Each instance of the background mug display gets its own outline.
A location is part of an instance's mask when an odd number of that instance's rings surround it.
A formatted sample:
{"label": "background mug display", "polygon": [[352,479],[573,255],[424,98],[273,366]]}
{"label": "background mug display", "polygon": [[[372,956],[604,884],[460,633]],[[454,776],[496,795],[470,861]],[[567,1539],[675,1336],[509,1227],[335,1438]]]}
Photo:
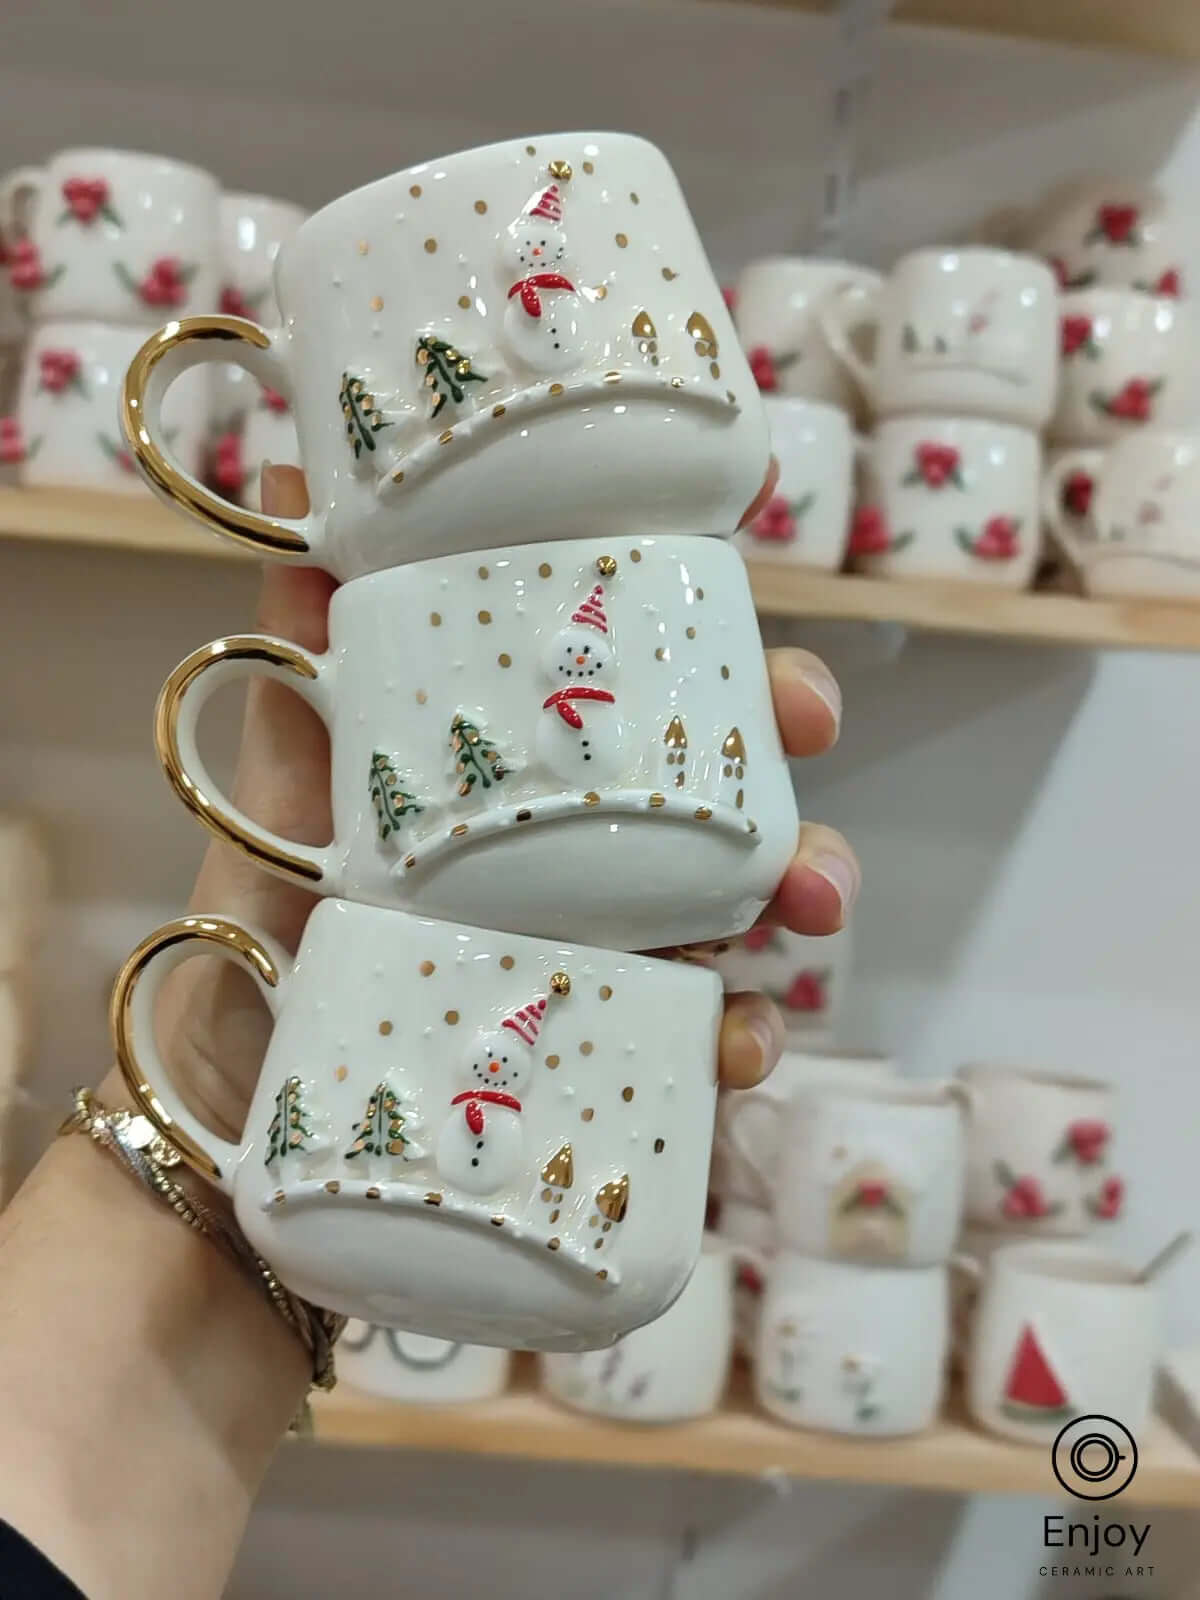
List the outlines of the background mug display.
{"label": "background mug display", "polygon": [[339,1381],[361,1392],[386,1400],[426,1404],[478,1402],[499,1396],[507,1385],[511,1363],[511,1352],[505,1349],[445,1341],[351,1319],[337,1344],[337,1366]]}
{"label": "background mug display", "polygon": [[753,261],[739,274],[734,295],[734,317],[740,338],[760,388],[767,394],[795,395],[834,405],[853,415],[860,405],[857,387],[833,353],[818,326],[816,311],[832,294],[844,294],[850,302],[882,284],[879,274],[854,263],[782,256]]}
{"label": "background mug display", "polygon": [[1057,400],[1050,431],[1057,443],[1110,444],[1147,425],[1178,427],[1194,424],[1200,416],[1200,351],[1193,308],[1180,302],[1121,289],[1088,289],[1061,296],[1061,359]]}
{"label": "background mug display", "polygon": [[993,1254],[984,1277],[969,1345],[967,1399],[972,1417],[988,1430],[1027,1442],[1051,1443],[1066,1422],[1085,1414],[1113,1416],[1138,1438],[1149,1414],[1155,1370],[1161,1351],[1158,1285],[1138,1282],[1134,1271],[1085,1247],[1075,1252],[1036,1244],[1014,1244]]}
{"label": "background mug display", "polygon": [[961,1224],[965,1171],[964,1109],[954,1087],[898,1082],[861,1086],[818,1087],[804,1092],[790,1104],[784,1122],[782,1153],[775,1181],[775,1226],[780,1248],[812,1255],[926,1267],[949,1259]]}
{"label": "background mug display", "polygon": [[[381,572],[339,588],[330,605],[328,654],[318,658],[283,640],[246,635],[207,646],[176,668],[159,699],[159,751],[175,789],[202,821],[268,867],[323,892],[521,932],[644,949],[723,936],[747,928],[771,898],[794,853],[798,827],[794,791],[779,739],[753,604],[741,558],[719,539],[611,539],[518,547],[491,556],[457,556]],[[326,848],[297,844],[262,829],[221,794],[200,761],[195,734],[200,707],[219,684],[258,672],[288,683],[311,703],[331,729],[334,843]]]}
{"label": "background mug display", "polygon": [[1171,206],[1157,187],[1120,177],[1073,180],[1055,187],[1043,200],[1028,224],[1029,247],[1050,263],[1063,290],[1103,286],[1129,287],[1151,294],[1173,297],[1190,296],[1198,242],[1194,223],[1184,208]]}
{"label": "background mug display", "polygon": [[[130,375],[124,419],[130,442],[157,491],[210,526],[269,554],[324,566],[341,579],[466,548],[482,551],[523,539],[582,538],[636,526],[647,532],[730,535],[766,477],[770,450],[761,402],[674,174],[658,149],[621,133],[564,133],[497,144],[412,167],[346,195],[311,217],[278,255],[275,286],[284,327],[269,331],[233,318],[200,318],[169,325],[148,342]],[[175,375],[196,362],[237,360],[287,398],[295,413],[313,509],[305,518],[285,520],[237,509],[182,472],[162,437],[158,419],[163,395]]]}
{"label": "background mug display", "polygon": [[[118,419],[121,390],[127,365],[143,340],[140,329],[90,322],[61,322],[36,325],[26,350],[18,394],[16,421],[21,453],[18,476],[23,485],[93,488],[109,492],[145,494],[145,486],[121,435]],[[188,374],[168,398],[163,420],[178,456],[199,469],[209,422],[210,408],[209,373],[199,371]]]}
{"label": "background mug display", "polygon": [[791,1425],[843,1433],[883,1436],[916,1433],[930,1426],[937,1415],[943,1387],[948,1318],[947,1267],[916,1268],[873,1266],[781,1254],[769,1265],[759,1331],[754,1383],[760,1404],[772,1415]]}
{"label": "background mug display", "polygon": [[779,464],[779,479],[771,496],[756,517],[736,535],[735,542],[744,555],[819,570],[838,570],[844,558],[849,525],[854,461],[854,440],[847,414],[833,406],[794,397],[768,395],[764,400],[774,454]]}
{"label": "background mug display", "polygon": [[1124,1201],[1124,1182],[1110,1167],[1115,1100],[1111,1086],[1092,1079],[1039,1074],[1002,1066],[974,1066],[960,1069],[957,1080],[968,1106],[966,1217],[974,1225],[1040,1234],[1069,1235],[1084,1231],[1095,1222],[1118,1218]]}
{"label": "background mug display", "polygon": [[[863,389],[875,414],[945,412],[984,417],[1039,430],[1048,421],[1053,407],[1057,349],[1055,320],[1057,295],[1052,271],[1037,259],[991,248],[922,249],[902,257],[881,287],[865,297],[857,291],[832,298],[820,310],[820,326],[834,353]],[[854,345],[864,326],[876,329],[873,362],[864,361]]]}
{"label": "background mug display", "polygon": [[709,1235],[688,1284],[671,1307],[655,1321],[634,1331],[606,1350],[542,1356],[542,1384],[549,1395],[574,1409],[633,1422],[663,1423],[705,1416],[716,1410],[726,1387],[732,1348],[734,1252],[721,1241]]}
{"label": "background mug display", "polygon": [[206,171],[165,157],[100,148],[60,151],[43,167],[18,168],[0,183],[0,231],[9,249],[9,278],[36,320],[83,319],[150,328],[168,316],[211,310],[218,296],[218,182]]}
{"label": "background mug display", "polygon": [[[231,1196],[242,1232],[294,1292],[332,1310],[447,1340],[538,1349],[596,1349],[660,1314],[686,1283],[700,1248],[712,1130],[721,990],[717,975],[695,966],[481,930],[328,899],[312,911],[295,961],[270,940],[221,917],[190,917],[164,926],[141,943],[119,976],[111,1005],[117,1058],[140,1109],[205,1177]],[[276,1021],[239,1146],[211,1133],[184,1107],[154,1046],[154,1003],[166,975],[191,956],[214,953],[246,966]]]}
{"label": "background mug display", "polygon": [[714,955],[714,964],[729,991],[750,990],[766,993],[780,1009],[787,1034],[786,1047],[793,1051],[820,1050],[828,1046],[844,1008],[852,958],[852,934],[848,926],[827,937],[812,937],[796,934],[781,926],[760,922]]}
{"label": "background mug display", "polygon": [[721,1197],[717,1209],[715,1235],[732,1249],[737,1263],[734,1296],[734,1349],[748,1360],[752,1358],[756,1342],[760,1304],[764,1286],[764,1265],[774,1253],[775,1237],[773,1218],[768,1210],[741,1200]]}
{"label": "background mug display", "polygon": [[1014,588],[1025,588],[1033,577],[1039,550],[1040,442],[1032,430],[982,420],[932,416],[890,418],[879,423],[865,447],[861,494],[850,535],[849,550],[859,567],[890,578],[949,579]]}
{"label": "background mug display", "polygon": [[[1104,596],[1134,595],[1172,600],[1200,597],[1200,434],[1146,430],[1128,435],[1108,450],[1088,449],[1062,452],[1045,477],[1042,515],[1049,529],[1078,570],[1088,593]],[[1074,503],[1070,487],[1086,480],[1091,486],[1084,509]]]}

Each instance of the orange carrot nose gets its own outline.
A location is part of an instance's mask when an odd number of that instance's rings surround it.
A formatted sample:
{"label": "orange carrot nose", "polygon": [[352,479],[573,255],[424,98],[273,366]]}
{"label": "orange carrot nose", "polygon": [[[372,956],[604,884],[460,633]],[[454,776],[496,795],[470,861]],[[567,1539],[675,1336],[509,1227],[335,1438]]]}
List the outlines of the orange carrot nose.
{"label": "orange carrot nose", "polygon": [[577,655],[575,658],[576,663],[580,665],[584,664],[586,657],[582,655]]}
{"label": "orange carrot nose", "polygon": [[488,1067],[489,1072],[496,1073],[500,1071],[500,1063],[494,1060],[489,1062]]}
{"label": "orange carrot nose", "polygon": [[533,247],[532,253],[534,257],[539,257],[543,253],[541,247]]}

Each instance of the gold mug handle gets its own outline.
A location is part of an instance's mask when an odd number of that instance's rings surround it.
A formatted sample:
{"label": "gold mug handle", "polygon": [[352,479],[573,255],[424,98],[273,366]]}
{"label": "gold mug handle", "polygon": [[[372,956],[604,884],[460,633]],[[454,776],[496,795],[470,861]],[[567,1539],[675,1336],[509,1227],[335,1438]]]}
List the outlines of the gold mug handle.
{"label": "gold mug handle", "polygon": [[206,701],[221,685],[259,675],[269,677],[300,694],[329,727],[332,717],[332,658],[313,656],[296,644],[267,635],[250,634],[225,637],[200,648],[184,659],[167,678],[160,693],[155,712],[155,744],[160,763],[177,796],[213,834],[245,852],[258,865],[320,893],[336,892],[334,847],[311,846],[289,840],[254,821],[224,794],[211,776],[198,750],[197,725]]}
{"label": "gold mug handle", "polygon": [[171,455],[162,430],[161,407],[168,388],[185,370],[204,363],[238,363],[262,383],[292,400],[292,380],[270,334],[254,323],[236,316],[216,315],[190,316],[167,324],[145,341],[134,357],[125,378],[121,406],[121,423],[127,445],[152,489],[169,504],[177,506],[214,531],[268,557],[322,565],[323,527],[314,514],[295,519],[277,518],[243,508],[213,492],[182,467]]}
{"label": "gold mug handle", "polygon": [[219,916],[193,916],[170,921],[143,939],[124,964],[114,986],[110,1008],[110,1021],[117,1061],[126,1084],[140,1111],[175,1147],[196,1172],[229,1194],[240,1151],[239,1145],[212,1133],[189,1111],[173,1085],[154,1038],[154,1008],[163,981],[180,963],[206,950],[247,967],[272,1014],[277,1017],[292,964],[283,949],[265,935],[249,931],[231,919]]}

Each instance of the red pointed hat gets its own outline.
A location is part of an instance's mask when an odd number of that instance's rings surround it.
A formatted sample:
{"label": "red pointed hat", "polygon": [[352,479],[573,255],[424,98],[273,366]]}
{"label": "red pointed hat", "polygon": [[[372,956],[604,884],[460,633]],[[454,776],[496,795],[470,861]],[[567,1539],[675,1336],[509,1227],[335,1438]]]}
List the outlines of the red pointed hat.
{"label": "red pointed hat", "polygon": [[528,211],[528,216],[543,218],[556,225],[561,223],[563,215],[562,198],[557,184],[551,184],[535,198]]}
{"label": "red pointed hat", "polygon": [[527,1004],[502,1020],[501,1027],[512,1031],[518,1035],[526,1045],[531,1046],[536,1042],[547,1006],[547,997],[539,994]]}
{"label": "red pointed hat", "polygon": [[605,635],[608,631],[607,621],[604,605],[604,594],[603,587],[597,583],[589,595],[572,615],[571,622],[593,627]]}

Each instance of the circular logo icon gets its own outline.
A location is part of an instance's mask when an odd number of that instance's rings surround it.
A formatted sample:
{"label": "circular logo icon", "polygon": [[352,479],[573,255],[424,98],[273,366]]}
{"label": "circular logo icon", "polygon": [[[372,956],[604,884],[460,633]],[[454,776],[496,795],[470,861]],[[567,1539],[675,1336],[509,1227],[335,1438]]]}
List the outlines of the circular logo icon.
{"label": "circular logo icon", "polygon": [[1073,1419],[1063,1427],[1053,1443],[1051,1453],[1053,1470],[1060,1485],[1074,1497],[1089,1500],[1102,1500],[1114,1497],[1123,1491],[1133,1479],[1138,1466],[1138,1452],[1135,1440],[1127,1428],[1114,1418],[1101,1414],[1090,1414]]}

